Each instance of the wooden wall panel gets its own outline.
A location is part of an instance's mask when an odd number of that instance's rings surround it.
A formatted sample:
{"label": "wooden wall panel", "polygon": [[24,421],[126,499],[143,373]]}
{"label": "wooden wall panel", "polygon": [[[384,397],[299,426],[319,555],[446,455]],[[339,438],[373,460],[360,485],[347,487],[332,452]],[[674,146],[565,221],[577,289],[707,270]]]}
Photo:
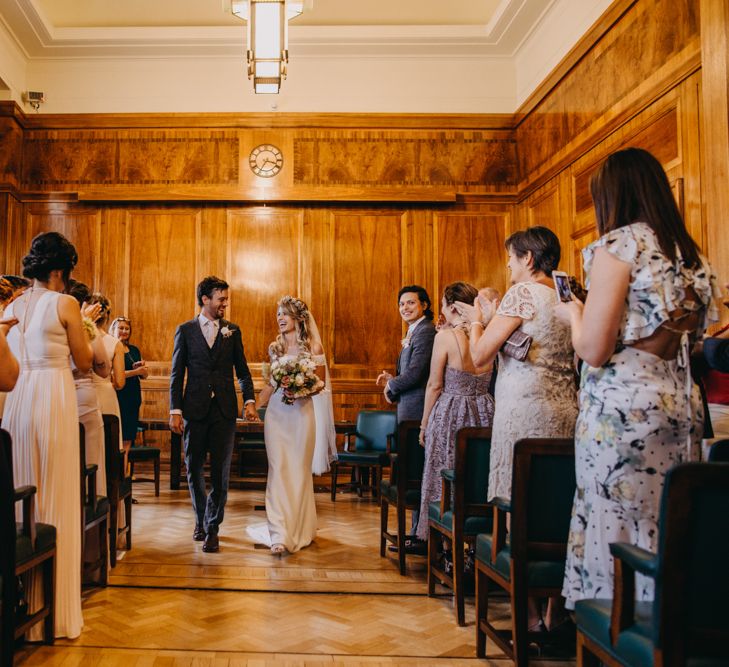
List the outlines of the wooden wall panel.
{"label": "wooden wall panel", "polygon": [[348,335],[337,335],[334,341],[333,366],[350,365],[370,368],[391,367],[400,350],[392,344],[393,339],[398,342],[402,325],[397,306],[397,294],[402,284],[402,256],[409,251],[403,244],[403,218],[399,213],[341,213],[334,216],[334,241],[333,274],[334,330]]}
{"label": "wooden wall panel", "polygon": [[23,130],[15,117],[0,117],[0,183],[4,183],[14,188],[18,188],[20,184],[20,179],[22,160],[23,136]]}
{"label": "wooden wall panel", "polygon": [[301,293],[301,275],[302,213],[295,211],[277,211],[273,209],[256,209],[250,212],[234,211],[229,213],[227,246],[229,250],[229,270],[226,277],[232,288],[230,318],[241,327],[248,361],[258,363],[268,360],[268,345],[277,336],[276,315],[276,303],[286,293],[307,300],[308,296]]}
{"label": "wooden wall panel", "polygon": [[[174,331],[176,326],[192,318],[196,314],[195,289],[198,278],[195,271],[195,261],[200,222],[200,213],[193,210],[164,211],[146,210],[128,211],[126,222],[129,276],[128,316],[133,322],[135,343],[140,349],[145,359],[169,362],[172,356]],[[123,314],[116,310],[112,316]]]}
{"label": "wooden wall panel", "polygon": [[436,217],[436,231],[438,240],[433,259],[438,269],[435,289],[432,297],[439,311],[443,290],[450,282],[461,281],[469,282],[478,288],[487,287],[494,287],[503,294],[507,286],[506,251],[504,247],[506,220],[506,216],[495,214],[439,213]]}

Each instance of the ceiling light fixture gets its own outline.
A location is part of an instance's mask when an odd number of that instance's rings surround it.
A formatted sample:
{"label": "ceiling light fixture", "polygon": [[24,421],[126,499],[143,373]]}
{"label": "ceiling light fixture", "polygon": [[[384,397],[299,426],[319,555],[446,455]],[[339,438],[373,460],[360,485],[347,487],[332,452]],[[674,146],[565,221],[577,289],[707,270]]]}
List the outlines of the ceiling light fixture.
{"label": "ceiling light fixture", "polygon": [[231,0],[231,10],[234,15],[247,22],[247,48],[248,78],[253,80],[255,94],[279,94],[282,79],[286,79],[288,59],[288,21],[298,16],[303,12],[305,5],[309,8],[314,0]]}

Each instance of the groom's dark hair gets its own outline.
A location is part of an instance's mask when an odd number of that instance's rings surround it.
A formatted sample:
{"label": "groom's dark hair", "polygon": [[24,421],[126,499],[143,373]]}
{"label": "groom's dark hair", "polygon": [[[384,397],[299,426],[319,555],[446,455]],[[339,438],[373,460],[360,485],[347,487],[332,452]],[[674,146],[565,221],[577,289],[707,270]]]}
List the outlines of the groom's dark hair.
{"label": "groom's dark hair", "polygon": [[201,308],[203,305],[202,297],[206,296],[211,299],[215,290],[225,290],[229,288],[228,283],[221,279],[215,276],[207,276],[197,285],[197,298],[198,304]]}

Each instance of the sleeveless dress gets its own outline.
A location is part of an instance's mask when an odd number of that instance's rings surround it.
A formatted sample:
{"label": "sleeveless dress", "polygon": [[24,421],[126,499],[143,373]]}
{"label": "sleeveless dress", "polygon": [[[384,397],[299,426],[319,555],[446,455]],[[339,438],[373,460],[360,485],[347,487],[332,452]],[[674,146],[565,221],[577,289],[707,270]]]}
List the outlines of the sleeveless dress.
{"label": "sleeveless dress", "polygon": [[105,447],[103,420],[97,397],[96,386],[93,379],[94,373],[92,369],[83,374],[72,364],[73,377],[76,391],[79,419],[84,428],[85,451],[87,464],[96,464],[98,468],[96,476],[96,490],[98,495],[107,496],[106,480]]}
{"label": "sleeveless dress", "polygon": [[459,429],[466,427],[487,427],[491,425],[494,409],[494,400],[488,392],[492,371],[477,375],[448,366],[444,370],[444,380],[442,392],[430,412],[425,432],[425,463],[421,491],[420,519],[416,531],[417,538],[428,539],[428,508],[430,503],[441,499],[442,487],[441,470],[454,468],[456,434]]}
{"label": "sleeveless dress", "polygon": [[[127,377],[124,387],[116,392],[121,418],[123,441],[135,441],[139,420],[139,413],[142,399],[141,394],[140,376]],[[124,354],[124,361],[125,371],[130,371],[134,369],[134,363],[142,360],[141,353],[135,345],[128,345],[129,351]]]}
{"label": "sleeveless dress", "polygon": [[488,494],[489,499],[496,497],[511,498],[513,448],[518,439],[533,437],[573,437],[577,414],[577,395],[570,327],[555,318],[553,310],[559,301],[555,289],[539,283],[523,282],[514,285],[507,291],[496,314],[522,318],[521,331],[533,338],[526,360],[521,361],[500,353],[494,398],[495,402]]}
{"label": "sleeveless dress", "polygon": [[[3,417],[3,428],[12,435],[14,481],[16,486],[33,485],[38,489],[35,498],[35,520],[56,526],[57,536],[55,591],[55,636],[73,638],[80,636],[83,623],[81,604],[81,541],[79,419],[76,394],[72,374],[67,333],[58,316],[59,293],[34,287],[31,298],[34,303],[27,323],[25,312],[8,334],[8,344],[19,362],[21,371],[15,388],[8,394]],[[38,573],[29,580],[27,593],[31,612],[40,607],[42,582]],[[40,638],[41,625],[37,625],[28,635],[33,639]],[[15,302],[5,310],[5,317],[12,316]],[[34,297],[39,291],[43,291],[36,302]]]}
{"label": "sleeveless dress", "polygon": [[[703,414],[699,393],[688,372],[688,336],[684,336],[684,348],[676,359],[668,360],[624,344],[648,337],[672,318],[668,315],[682,305],[687,288],[692,286],[705,309],[696,337],[703,333],[709,320],[716,320],[711,272],[704,259],[699,269],[687,269],[679,255],[675,265],[665,256],[652,229],[645,223],[634,223],[607,233],[583,251],[585,272],[588,280],[595,250],[603,246],[611,255],[631,265],[631,279],[616,351],[605,365],[595,369],[584,363],[581,376],[580,410],[575,437],[577,487],[570,530],[563,594],[571,610],[577,600],[588,598],[613,598],[613,560],[608,548],[610,542],[627,542],[655,552],[657,548],[659,507],[665,473],[675,465],[697,457],[702,434]],[[653,580],[637,574],[636,600],[653,600]]]}
{"label": "sleeveless dress", "polygon": [[[120,448],[123,441],[121,423],[121,414],[116,392],[112,383],[111,375],[102,378],[94,373],[92,376],[97,392],[97,397],[101,413],[114,415],[119,418]],[[118,341],[118,339],[99,329],[99,333],[102,337],[104,346],[108,357],[111,363]]]}
{"label": "sleeveless dress", "polygon": [[[282,389],[278,388],[271,397],[266,412],[264,423],[264,435],[268,464],[268,474],[265,498],[267,523],[249,526],[246,530],[254,541],[268,545],[283,544],[289,553],[293,553],[309,545],[315,538],[317,527],[317,519],[313,484],[312,467],[316,437],[315,411],[312,397],[298,398],[291,406],[282,401]],[[324,355],[313,355],[313,359],[317,365],[324,365]],[[296,355],[283,355],[282,360],[296,359]]]}

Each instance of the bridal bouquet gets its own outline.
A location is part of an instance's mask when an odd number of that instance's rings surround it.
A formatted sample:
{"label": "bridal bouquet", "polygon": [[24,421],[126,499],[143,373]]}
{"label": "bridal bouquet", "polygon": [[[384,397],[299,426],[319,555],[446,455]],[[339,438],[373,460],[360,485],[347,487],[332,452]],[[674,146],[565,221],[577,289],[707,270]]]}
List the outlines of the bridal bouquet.
{"label": "bridal bouquet", "polygon": [[291,405],[298,398],[306,397],[324,388],[324,383],[315,373],[316,364],[309,356],[301,356],[295,359],[283,360],[275,360],[271,363],[270,372],[277,386],[283,389],[282,402]]}

